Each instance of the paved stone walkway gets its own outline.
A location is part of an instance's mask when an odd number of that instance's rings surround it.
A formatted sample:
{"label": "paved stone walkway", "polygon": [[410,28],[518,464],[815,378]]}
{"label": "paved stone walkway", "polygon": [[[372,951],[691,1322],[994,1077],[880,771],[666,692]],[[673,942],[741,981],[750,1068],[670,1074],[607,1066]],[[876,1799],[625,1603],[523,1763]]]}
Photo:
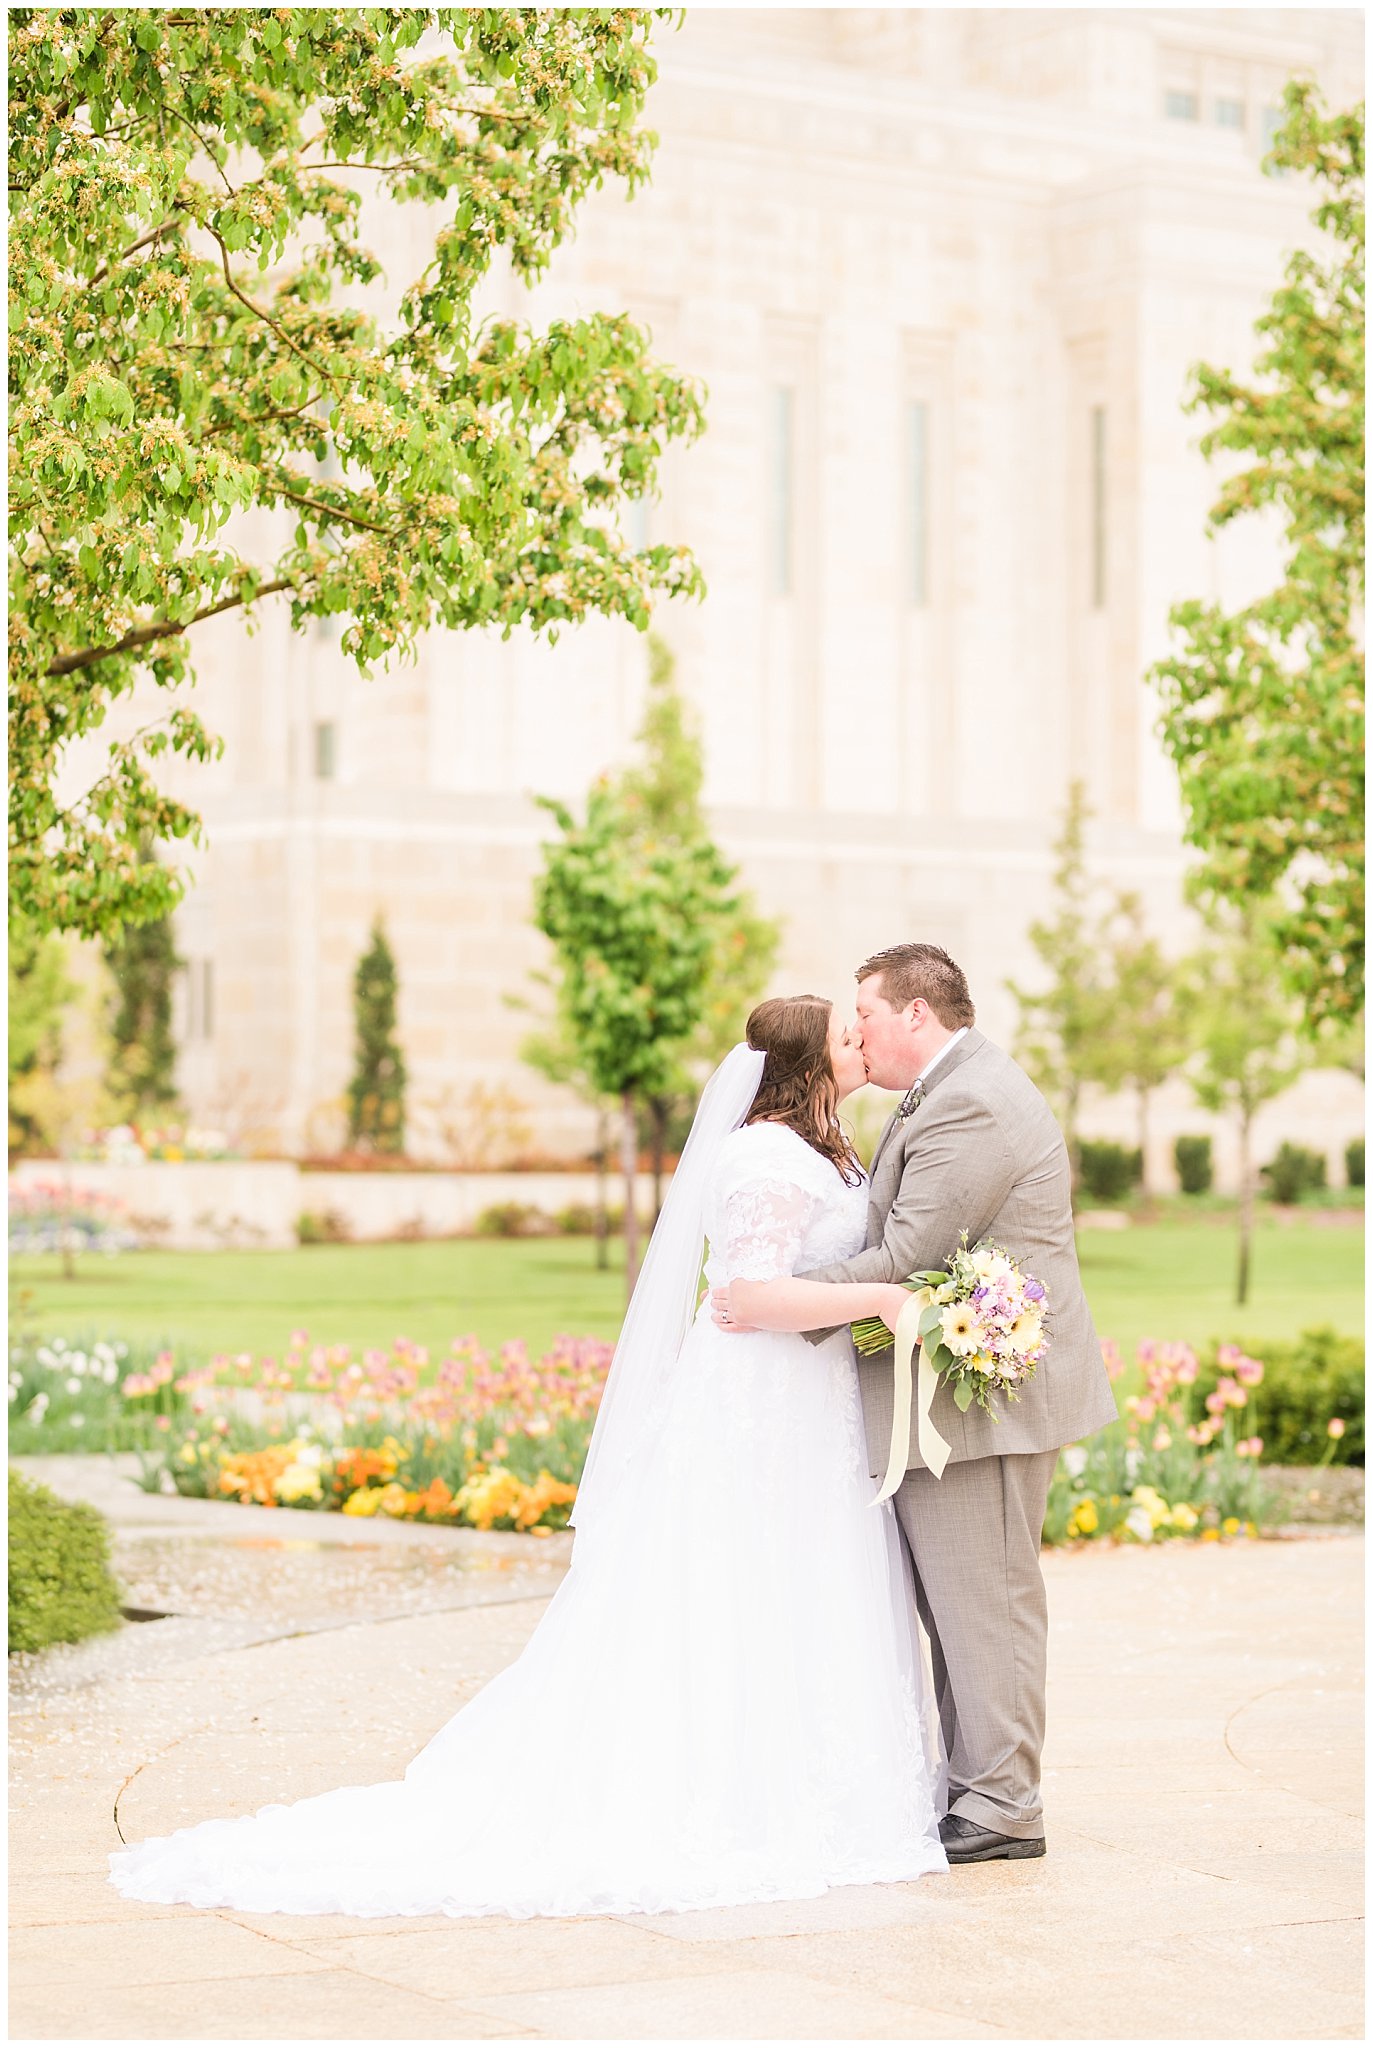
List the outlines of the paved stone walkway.
{"label": "paved stone walkway", "polygon": [[142,1497],[91,1459],[42,1476],[73,1494],[100,1488],[117,1518],[121,1569],[140,1556],[145,1593],[179,1598],[178,1619],[131,1625],[105,1645],[78,1646],[13,1673],[11,2038],[24,2039],[918,2039],[1361,2038],[1361,1536],[1343,1533],[1284,1543],[1048,1554],[1052,1674],[1045,1792],[1051,1853],[1043,1862],[965,1869],[907,1886],[840,1889],[817,1901],[673,1916],[512,1923],[294,1918],[128,1905],[104,1881],[108,1849],[151,1832],[400,1771],[423,1740],[526,1642],[563,1565],[567,1545],[504,1540]]}

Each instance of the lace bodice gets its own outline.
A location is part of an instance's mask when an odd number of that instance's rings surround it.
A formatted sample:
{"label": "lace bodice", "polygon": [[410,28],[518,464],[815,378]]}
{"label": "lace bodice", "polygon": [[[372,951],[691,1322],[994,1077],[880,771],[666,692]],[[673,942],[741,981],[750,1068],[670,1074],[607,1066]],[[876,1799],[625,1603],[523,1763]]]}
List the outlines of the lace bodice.
{"label": "lace bodice", "polygon": [[784,1277],[854,1255],[865,1243],[868,1192],[866,1178],[856,1187],[846,1184],[836,1169],[790,1128],[761,1121],[733,1133],[723,1144],[706,1203],[707,1281],[712,1288],[736,1278],[762,1280]]}

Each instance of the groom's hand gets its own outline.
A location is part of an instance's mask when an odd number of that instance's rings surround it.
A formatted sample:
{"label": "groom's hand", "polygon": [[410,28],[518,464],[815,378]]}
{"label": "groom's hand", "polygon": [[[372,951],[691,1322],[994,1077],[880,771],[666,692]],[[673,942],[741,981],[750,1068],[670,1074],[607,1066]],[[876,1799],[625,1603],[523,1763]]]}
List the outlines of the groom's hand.
{"label": "groom's hand", "polygon": [[711,1296],[712,1319],[716,1327],[733,1334],[755,1333],[755,1326],[739,1322],[732,1317],[730,1309],[729,1287],[713,1289]]}

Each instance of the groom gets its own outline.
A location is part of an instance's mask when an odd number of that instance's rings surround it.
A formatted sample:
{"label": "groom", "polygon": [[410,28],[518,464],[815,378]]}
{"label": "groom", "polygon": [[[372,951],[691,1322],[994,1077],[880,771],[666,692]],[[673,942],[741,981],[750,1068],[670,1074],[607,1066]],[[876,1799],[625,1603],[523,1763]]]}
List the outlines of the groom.
{"label": "groom", "polygon": [[[904,1280],[917,1271],[944,1268],[965,1229],[970,1246],[989,1239],[1045,1286],[1051,1340],[1038,1370],[1015,1405],[998,1400],[995,1419],[976,1404],[961,1414],[941,1379],[931,1419],[952,1448],[941,1480],[921,1460],[913,1418],[905,1476],[893,1501],[914,1562],[918,1607],[932,1646],[934,1677],[949,1763],[950,1810],[940,1829],[950,1863],[1044,1855],[1039,1766],[1044,1734],[1047,1607],[1038,1554],[1045,1507],[1059,1448],[1116,1420],[1117,1410],[1078,1273],[1067,1149],[1048,1105],[1020,1067],[974,1028],[974,1008],[963,971],[935,945],[891,946],[858,969],[857,1020],[870,1083],[905,1093],[880,1137],[871,1168],[868,1250],[803,1276],[824,1281]],[[875,1477],[887,1469],[893,1419],[892,1355],[858,1358],[869,1462]]]}

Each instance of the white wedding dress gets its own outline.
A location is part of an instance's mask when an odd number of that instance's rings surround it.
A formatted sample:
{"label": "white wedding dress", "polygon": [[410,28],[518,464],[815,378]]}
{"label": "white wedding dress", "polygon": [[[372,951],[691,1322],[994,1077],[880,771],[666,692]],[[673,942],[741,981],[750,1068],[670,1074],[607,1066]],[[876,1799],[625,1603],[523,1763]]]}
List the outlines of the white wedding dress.
{"label": "white wedding dress", "polygon": [[[851,1340],[844,1331],[817,1345],[793,1334],[726,1334],[713,1327],[706,1300],[656,1398],[652,1436],[602,1515],[576,1541],[571,1569],[522,1655],[436,1733],[398,1781],[346,1788],[238,1818],[212,1820],[111,1855],[111,1881],[129,1899],[293,1914],[511,1916],[641,1913],[814,1896],[833,1886],[905,1880],[947,1867],[937,1834],[937,1748],[901,1543],[889,1506],[873,1507]],[[734,1131],[719,1149],[704,1200],[708,1281],[776,1277],[850,1255],[863,1244],[866,1197],[790,1129],[763,1122]]]}

